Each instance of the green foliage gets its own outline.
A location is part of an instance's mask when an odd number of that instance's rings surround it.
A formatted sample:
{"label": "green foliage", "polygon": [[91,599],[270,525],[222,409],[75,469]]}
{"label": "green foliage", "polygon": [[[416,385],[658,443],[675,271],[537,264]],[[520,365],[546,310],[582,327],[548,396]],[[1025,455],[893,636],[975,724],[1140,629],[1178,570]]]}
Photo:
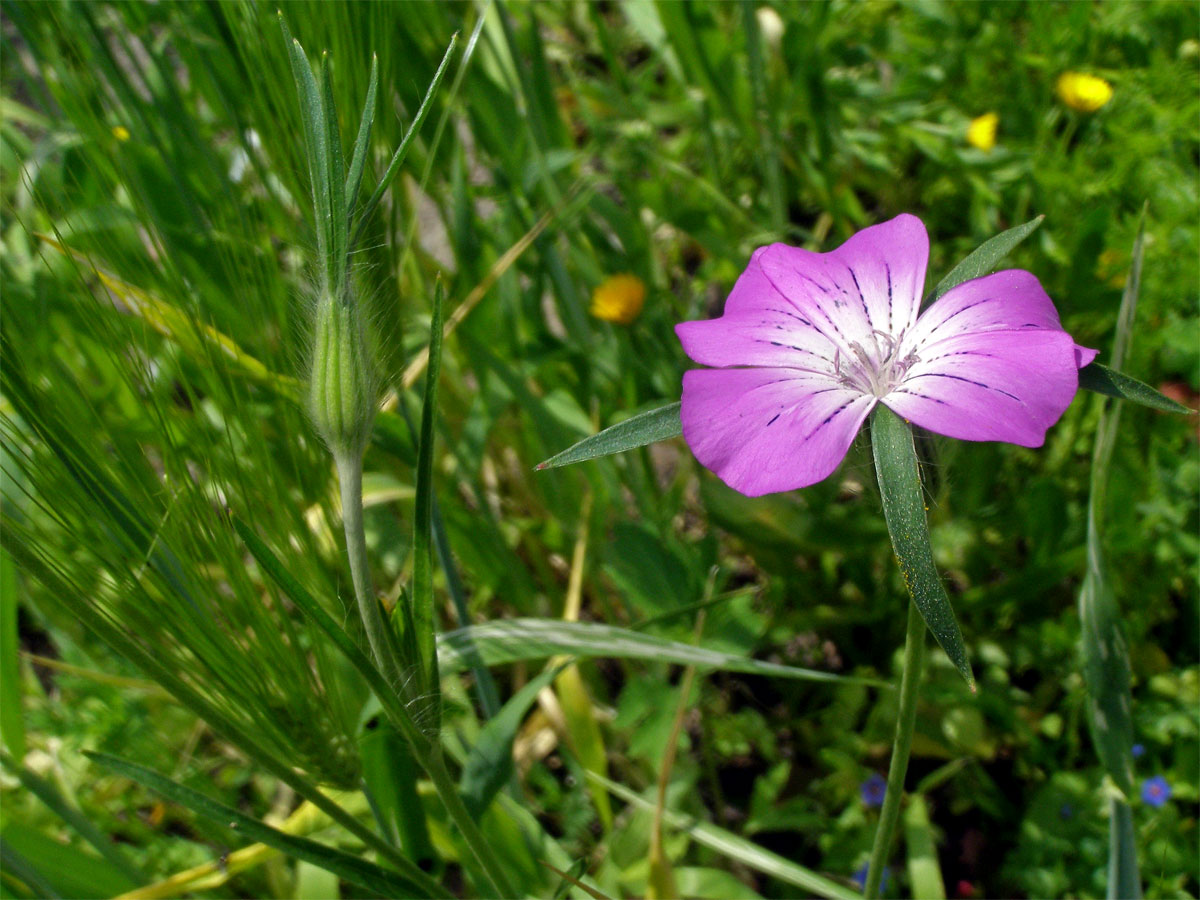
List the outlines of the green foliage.
{"label": "green foliage", "polygon": [[[342,546],[336,474],[312,424],[299,380],[314,350],[310,324],[323,277],[344,278],[370,329],[384,395],[363,460],[369,574],[386,610],[405,602],[418,559],[442,668],[441,746],[458,779],[512,742],[513,768],[477,821],[522,895],[550,896],[565,883],[542,860],[609,897],[644,893],[655,781],[678,695],[677,666],[700,667],[666,798],[664,845],[680,891],[691,896],[851,894],[879,815],[860,800],[859,784],[885,768],[897,699],[873,686],[892,676],[905,620],[865,438],[834,477],[805,491],[748,501],[703,472],[677,438],[565,468],[532,469],[566,447],[649,415],[662,427],[686,366],[673,324],[715,314],[755,246],[775,240],[826,250],[863,226],[905,211],[921,215],[934,238],[930,272],[944,273],[987,239],[1044,216],[1004,263],[1036,273],[1079,344],[1101,350],[1083,385],[1131,400],[1148,390],[1194,408],[1198,390],[1197,10],[1194,4],[1147,4],[289,3],[282,12],[307,56],[296,58],[270,4],[13,2],[0,29],[0,273],[4,296],[0,415],[4,555],[0,557],[0,733],[9,755],[61,797],[4,781],[3,892],[73,896],[68,867],[121,891],[124,880],[61,811],[74,809],[150,883],[253,842],[91,764],[83,749],[119,755],[231,808],[283,816],[321,785],[370,783],[379,816],[355,805],[313,840],[382,868],[435,857],[432,878],[463,895],[489,894],[487,877],[420,776],[417,809],[365,746],[364,723],[406,709],[365,652]],[[1088,697],[1077,652],[1099,400],[1083,394],[1038,450],[918,437],[933,560],[943,576],[980,689],[970,696],[948,657],[931,652],[913,739],[909,805],[903,849],[890,860],[893,896],[968,883],[977,896],[1101,896],[1108,888],[1110,786],[1088,738]],[[1107,471],[1103,581],[1119,604],[1129,656],[1133,790],[1128,820],[1148,897],[1195,895],[1200,888],[1194,852],[1200,747],[1197,576],[1200,480],[1194,418],[1125,403]],[[556,653],[572,653],[595,712],[613,784],[614,828],[602,840],[587,773],[555,731],[553,704],[494,718]],[[329,888],[291,858],[215,876],[214,896],[305,896]],[[612,273],[632,273],[647,286],[643,313],[627,327],[589,317],[590,292]],[[447,324],[434,416],[408,426],[431,327],[440,282]],[[1121,362],[1112,349],[1139,216],[1148,200],[1136,336]],[[1064,70],[1094,72],[1113,84],[1113,100],[1092,114],[1065,108],[1053,87]],[[586,497],[592,539],[578,567],[581,621],[560,622]],[[989,111],[999,115],[998,143],[988,152],[966,143],[968,121]],[[1141,781],[1161,773],[1175,796],[1157,810],[1139,801]],[[708,616],[699,647],[691,639],[699,610]],[[344,230],[319,214],[338,208]]]}

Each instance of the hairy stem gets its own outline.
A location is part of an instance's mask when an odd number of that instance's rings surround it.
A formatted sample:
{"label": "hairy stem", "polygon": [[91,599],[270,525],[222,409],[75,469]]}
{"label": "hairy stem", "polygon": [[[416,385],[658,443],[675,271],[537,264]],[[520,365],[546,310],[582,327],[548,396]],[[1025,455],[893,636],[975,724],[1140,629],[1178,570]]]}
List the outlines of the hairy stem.
{"label": "hairy stem", "polygon": [[[387,624],[374,593],[369,574],[363,519],[361,455],[340,452],[334,454],[341,491],[343,523],[352,578],[359,610],[375,662],[390,687],[403,699],[403,683],[399,665],[386,634]],[[456,785],[446,768],[436,737],[422,736],[411,720],[394,723],[410,742],[414,755],[429,776],[444,806],[489,879],[494,896],[507,898],[516,896],[486,839],[462,802]]]}
{"label": "hairy stem", "polygon": [[888,859],[898,818],[914,730],[919,686],[924,662],[926,626],[916,605],[910,601],[907,619],[906,640],[902,668],[896,732],[889,769],[885,796],[870,858],[864,896],[870,900],[879,896],[884,867]]}

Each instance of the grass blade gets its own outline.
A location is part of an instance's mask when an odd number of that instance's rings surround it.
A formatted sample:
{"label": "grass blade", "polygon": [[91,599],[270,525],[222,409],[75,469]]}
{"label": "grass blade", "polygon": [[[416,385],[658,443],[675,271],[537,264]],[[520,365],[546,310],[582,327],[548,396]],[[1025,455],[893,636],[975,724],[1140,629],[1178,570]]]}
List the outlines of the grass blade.
{"label": "grass blade", "polygon": [[440,719],[440,703],[436,653],[434,607],[432,580],[432,524],[434,421],[437,407],[437,393],[443,336],[442,329],[443,287],[440,279],[435,289],[429,348],[429,360],[422,408],[417,466],[415,474],[416,491],[414,533],[414,558],[412,604],[412,620],[422,682],[421,695],[429,697],[428,708],[433,716],[434,731]]}
{"label": "grass blade", "polygon": [[22,684],[19,651],[17,582],[15,564],[6,550],[0,547],[0,742],[19,760],[24,758],[26,746],[22,701]]}
{"label": "grass blade", "polygon": [[929,817],[928,807],[923,796],[915,794],[910,797],[904,820],[907,863],[912,896],[934,900],[945,900],[946,893],[938,859],[934,836]]}
{"label": "grass blade", "polygon": [[987,240],[951,269],[925,300],[923,305],[929,305],[953,288],[960,284],[987,274],[1019,244],[1042,224],[1045,216],[1039,216],[1031,221],[1003,232]]}
{"label": "grass blade", "polygon": [[490,622],[438,635],[439,664],[445,674],[464,671],[476,653],[487,665],[500,665],[518,661],[542,659],[560,654],[584,658],[625,658],[694,666],[698,669],[732,671],[784,678],[836,683],[853,683],[879,687],[891,686],[878,680],[845,676],[736,656],[617,627],[592,622],[570,622],[554,619],[517,618]]}
{"label": "grass blade", "polygon": [[451,39],[446,51],[412,123],[394,154],[380,181],[360,213],[348,248],[353,249],[360,240],[367,221],[398,172],[400,166],[407,155],[412,139],[419,130],[431,108],[433,99],[442,81],[457,42],[457,32]]}
{"label": "grass blade", "polygon": [[[719,827],[670,810],[663,810],[664,821],[675,828],[685,832],[698,843],[756,870],[819,896],[833,900],[862,900],[858,893],[726,830]],[[653,805],[626,787],[589,771],[587,777],[595,780],[620,799],[644,810],[653,811]]]}
{"label": "grass blade", "polygon": [[682,435],[682,428],[679,415],[681,404],[677,402],[666,406],[640,413],[585,439],[537,465],[534,469],[539,470],[564,466],[621,452]]}
{"label": "grass blade", "polygon": [[[1133,740],[1131,669],[1128,650],[1122,629],[1120,611],[1108,575],[1103,542],[1102,525],[1111,463],[1120,421],[1121,403],[1107,402],[1100,415],[1093,457],[1086,536],[1087,566],[1079,597],[1083,673],[1088,692],[1088,707],[1091,735],[1102,765],[1126,797],[1110,797],[1110,855],[1108,871],[1108,897],[1141,897],[1141,890],[1131,813],[1127,798],[1132,795],[1134,785],[1132,748]],[[1139,290],[1143,257],[1145,220],[1143,215],[1132,253],[1131,268],[1120,307],[1112,357],[1113,366],[1121,366],[1130,339]]]}
{"label": "grass blade", "polygon": [[911,428],[898,416],[883,404],[878,404],[872,415],[871,438],[885,517],[897,560],[907,587],[927,626],[974,692],[975,685],[962,635],[933,559],[917,461]]}
{"label": "grass blade", "polygon": [[320,90],[307,57],[299,43],[292,37],[281,12],[279,20],[287,46],[299,100],[304,127],[306,152],[312,188],[322,288],[329,289],[328,263],[331,244],[330,226],[332,213],[328,180],[330,170],[325,119]]}
{"label": "grass blade", "polygon": [[1079,387],[1097,393],[1125,400],[1166,412],[1195,414],[1195,411],[1172,400],[1150,386],[1136,379],[1101,364],[1093,362],[1079,371]]}
{"label": "grass blade", "polygon": [[512,748],[519,727],[528,709],[535,701],[539,692],[550,683],[561,670],[562,666],[548,668],[525,685],[505,703],[498,714],[491,718],[477,737],[463,768],[460,780],[460,792],[469,812],[476,817],[482,815],[495,795],[509,779],[514,771]]}
{"label": "grass blade", "polygon": [[424,887],[413,883],[399,873],[385,869],[364,859],[302,837],[290,835],[182,785],[152,770],[114,756],[86,751],[85,756],[107,769],[138,783],[212,821],[235,829],[240,834],[333,873],[351,883],[386,896],[400,895],[406,896],[412,891],[422,892]]}
{"label": "grass blade", "polygon": [[99,854],[129,880],[129,888],[142,882],[144,877],[125,855],[118,845],[104,835],[76,808],[68,802],[54,784],[21,765],[6,753],[0,752],[0,763],[17,777],[22,785],[89,843]]}
{"label": "grass blade", "polygon": [[367,95],[364,106],[348,172],[344,191],[347,210],[352,210],[357,198],[366,161],[370,147],[370,136],[374,120],[379,73],[379,63],[377,55],[373,55],[371,72]]}

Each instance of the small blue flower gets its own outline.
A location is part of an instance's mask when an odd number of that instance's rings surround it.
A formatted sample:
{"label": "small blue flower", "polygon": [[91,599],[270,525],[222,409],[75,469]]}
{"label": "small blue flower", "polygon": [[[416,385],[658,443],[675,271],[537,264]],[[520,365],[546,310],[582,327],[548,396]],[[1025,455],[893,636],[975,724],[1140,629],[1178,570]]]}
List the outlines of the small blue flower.
{"label": "small blue flower", "polygon": [[1068,820],[1074,817],[1074,808],[1072,804],[1068,803],[1063,803],[1060,808],[1059,813],[1061,819]]}
{"label": "small blue flower", "polygon": [[1144,802],[1149,805],[1156,808],[1162,807],[1170,798],[1172,794],[1172,788],[1163,776],[1154,776],[1143,781],[1141,796]]}
{"label": "small blue flower", "polygon": [[1132,756],[1135,758],[1141,758],[1145,753],[1145,748],[1143,744],[1139,743],[1135,743],[1131,748]]}
{"label": "small blue flower", "polygon": [[[854,874],[851,878],[860,890],[864,890],[869,870],[869,862],[864,862]],[[885,866],[881,877],[880,892],[886,891],[890,878],[890,867]]]}
{"label": "small blue flower", "polygon": [[878,808],[882,806],[886,792],[886,781],[879,773],[873,773],[859,786],[863,805],[868,808]]}

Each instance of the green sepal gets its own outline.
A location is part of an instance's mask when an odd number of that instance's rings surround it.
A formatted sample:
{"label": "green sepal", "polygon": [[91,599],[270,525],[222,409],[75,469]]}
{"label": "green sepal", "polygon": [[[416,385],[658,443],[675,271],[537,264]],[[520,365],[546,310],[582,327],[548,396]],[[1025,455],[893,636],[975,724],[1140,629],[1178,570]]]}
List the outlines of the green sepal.
{"label": "green sepal", "polygon": [[917,460],[911,427],[881,402],[876,406],[871,418],[872,445],[885,517],[895,553],[905,584],[925,623],[974,692],[975,684],[964,642],[951,605],[933,559]]}
{"label": "green sepal", "polygon": [[682,428],[680,418],[681,402],[677,402],[638,414],[586,438],[537,465],[534,470],[554,468],[618,453],[682,435]]}

